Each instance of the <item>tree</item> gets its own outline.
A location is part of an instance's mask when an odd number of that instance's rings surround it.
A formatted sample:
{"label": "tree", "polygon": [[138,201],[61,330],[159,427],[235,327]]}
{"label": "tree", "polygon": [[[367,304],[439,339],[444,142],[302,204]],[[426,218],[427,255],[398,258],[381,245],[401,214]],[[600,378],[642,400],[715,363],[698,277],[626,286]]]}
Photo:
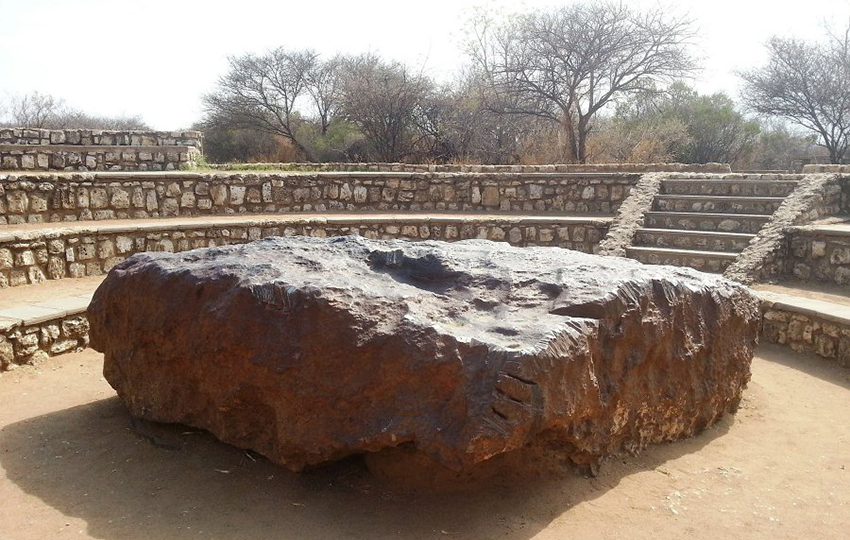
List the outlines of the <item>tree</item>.
{"label": "tree", "polygon": [[701,95],[683,83],[677,81],[664,91],[655,91],[637,95],[620,104],[615,115],[604,123],[601,137],[605,144],[594,141],[594,146],[616,161],[676,161],[688,163],[722,162],[731,163],[746,157],[752,151],[761,128],[757,122],[746,119],[727,95],[720,93]]}
{"label": "tree", "polygon": [[710,95],[701,95],[685,85],[680,83],[673,85],[669,101],[661,106],[661,113],[665,116],[677,119],[685,126],[688,138],[674,145],[675,160],[686,163],[707,163],[711,162],[732,163],[751,152],[761,128],[757,122],[746,119],[729,96],[721,92]]}
{"label": "tree", "polygon": [[306,74],[306,89],[311,97],[318,116],[320,135],[326,136],[332,120],[339,108],[342,95],[342,90],[341,70],[345,63],[344,57],[338,55],[324,62],[317,62]]}
{"label": "tree", "polygon": [[752,152],[743,159],[736,162],[736,170],[792,170],[800,164],[815,157],[820,157],[825,151],[822,145],[817,144],[818,138],[816,134],[807,132],[799,133],[795,130],[791,130],[781,121],[774,120],[764,122]]}
{"label": "tree", "polygon": [[587,159],[587,140],[595,116],[609,104],[625,96],[646,90],[656,82],[671,80],[695,69],[695,63],[687,51],[693,32],[690,20],[667,17],[661,8],[645,12],[634,11],[622,3],[573,4],[555,10],[526,14],[496,26],[485,17],[477,20],[470,50],[473,60],[486,75],[501,108],[493,108],[505,114],[535,116],[560,125],[564,138],[564,156],[568,161],[583,162]]}
{"label": "tree", "polygon": [[151,129],[139,115],[104,116],[92,115],[74,108],[68,107],[63,100],[48,94],[42,94],[36,91],[28,94],[19,95],[11,98],[9,108],[10,117],[5,123],[12,127],[22,127],[52,129],[64,129],[68,128],[85,129],[107,129],[118,130]]}
{"label": "tree", "polygon": [[290,51],[279,47],[260,56],[250,54],[229,58],[229,72],[219,79],[217,89],[203,98],[207,115],[207,123],[224,127],[251,128],[282,137],[290,141],[310,162],[314,159],[312,153],[299,139],[296,134],[300,124],[304,122],[304,117],[296,108],[307,91],[308,85],[317,78],[310,73],[318,67],[318,54],[309,50]]}
{"label": "tree", "polygon": [[19,127],[40,128],[48,128],[56,124],[56,119],[65,113],[64,101],[47,94],[42,94],[38,91],[13,97],[10,102],[11,124]]}
{"label": "tree", "polygon": [[828,152],[831,163],[839,163],[847,157],[850,144],[850,24],[841,35],[831,35],[825,43],[807,42],[791,38],[773,37],[767,44],[769,58],[766,66],[739,74],[744,81],[743,99],[749,108],[760,114],[782,117],[816,134]]}
{"label": "tree", "polygon": [[416,129],[416,119],[417,109],[423,106],[433,87],[433,83],[426,77],[397,62],[386,62],[374,55],[368,54],[349,60],[346,64],[343,87],[342,112],[347,119],[357,125],[367,140],[376,159],[386,162],[398,162],[413,154],[422,136]]}

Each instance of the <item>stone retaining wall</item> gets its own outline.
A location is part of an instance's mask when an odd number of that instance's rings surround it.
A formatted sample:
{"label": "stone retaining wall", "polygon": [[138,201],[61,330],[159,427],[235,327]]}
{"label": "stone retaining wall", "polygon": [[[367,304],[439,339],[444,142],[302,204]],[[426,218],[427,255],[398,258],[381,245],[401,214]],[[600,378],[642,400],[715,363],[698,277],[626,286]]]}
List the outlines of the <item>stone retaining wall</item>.
{"label": "stone retaining wall", "polygon": [[788,195],[780,206],[738,257],[724,272],[724,277],[748,284],[755,282],[772,280],[785,274],[787,255],[790,243],[789,236],[793,226],[809,223],[820,218],[840,213],[842,209],[842,179],[836,174],[819,174],[808,174],[801,179],[792,193]]}
{"label": "stone retaining wall", "polygon": [[787,275],[806,281],[815,281],[845,286],[850,285],[850,230],[838,235],[827,227],[823,228],[813,227],[796,227],[790,231],[790,245],[785,258],[785,271]]}
{"label": "stone retaining wall", "polygon": [[810,314],[799,313],[772,306],[768,301],[763,307],[764,314],[762,323],[761,336],[762,342],[783,344],[798,352],[814,353],[824,358],[836,360],[840,366],[850,367],[850,327]]}
{"label": "stone retaining wall", "polygon": [[337,162],[329,163],[279,163],[245,163],[211,164],[210,168],[227,171],[265,169],[302,171],[385,172],[445,172],[490,173],[500,172],[519,173],[632,173],[665,172],[727,173],[731,171],[730,165],[718,163],[698,164],[664,163],[569,164],[521,165],[441,164],[377,163],[372,162],[362,163]]}
{"label": "stone retaining wall", "polygon": [[46,321],[30,325],[20,325],[9,328],[0,328],[0,371],[4,371],[15,365],[29,364],[43,360],[49,357],[69,352],[82,350],[88,346],[89,340],[89,325],[85,314],[81,313],[53,320]]}
{"label": "stone retaining wall", "polygon": [[0,224],[186,216],[222,214],[345,211],[388,211],[541,212],[613,214],[640,176],[633,174],[536,174],[406,173],[219,174],[178,173],[142,175],[113,173],[60,175],[0,175]]}
{"label": "stone retaining wall", "polygon": [[200,131],[161,131],[139,130],[108,130],[74,129],[55,130],[43,129],[13,128],[0,128],[0,145],[22,145],[29,146],[34,145],[45,146],[61,144],[65,145],[88,146],[191,146],[201,150],[203,136]]}
{"label": "stone retaining wall", "polygon": [[514,245],[558,246],[590,253],[594,251],[607,231],[609,220],[580,220],[565,218],[479,218],[446,215],[422,217],[413,216],[306,218],[264,219],[223,222],[164,223],[139,226],[107,225],[102,227],[53,229],[0,235],[0,288],[39,283],[47,280],[103,274],[129,255],[144,251],[181,251],[203,247],[244,243],[268,236],[306,235],[323,237],[353,234],[371,238],[403,238],[415,240],[429,239],[449,241],[476,238],[504,241]]}
{"label": "stone retaining wall", "polygon": [[15,128],[2,128],[0,132],[0,170],[173,170],[183,167],[194,167],[202,151],[202,134],[197,131],[175,131],[171,132],[87,130],[81,129],[55,130]]}
{"label": "stone retaining wall", "polygon": [[646,212],[651,210],[654,199],[659,192],[664,175],[660,174],[644,174],[638,182],[622,205],[618,209],[608,233],[600,246],[600,254],[610,256],[617,256],[624,257],[628,247],[632,246],[637,232],[644,224],[644,217]]}

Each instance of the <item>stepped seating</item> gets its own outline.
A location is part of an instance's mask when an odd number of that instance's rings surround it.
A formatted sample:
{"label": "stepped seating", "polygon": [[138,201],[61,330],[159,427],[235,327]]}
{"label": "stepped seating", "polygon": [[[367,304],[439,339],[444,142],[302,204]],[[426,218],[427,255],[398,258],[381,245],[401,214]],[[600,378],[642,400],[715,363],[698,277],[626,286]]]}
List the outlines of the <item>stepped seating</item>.
{"label": "stepped seating", "polygon": [[104,276],[59,281],[13,288],[0,289],[0,370],[16,365],[36,362],[45,358],[83,349],[88,345],[88,326],[86,311],[92,296]]}
{"label": "stepped seating", "polygon": [[792,281],[777,285],[758,284],[753,287],[762,299],[764,316],[761,334],[762,341],[785,345],[798,352],[814,353],[824,358],[837,361],[841,366],[850,367],[850,297],[845,290],[806,282]]}
{"label": "stepped seating", "polygon": [[632,244],[626,251],[628,256],[646,263],[686,266],[709,272],[721,272],[736,260],[738,254],[743,251],[797,185],[797,176],[774,176],[770,179],[750,178],[745,175],[737,178],[666,178],[662,180],[660,192],[653,199],[651,211],[645,212],[643,228],[637,231]]}
{"label": "stepped seating", "polygon": [[[627,195],[636,177],[497,173],[487,176],[421,175],[395,178],[392,174],[332,173],[322,176],[157,174],[120,173],[87,177],[55,175],[36,181],[9,181],[5,195],[0,189],[0,212],[10,218],[0,226],[0,371],[88,346],[87,304],[107,271],[130,254],[146,251],[180,251],[201,247],[242,243],[273,235],[328,236],[356,233],[371,238],[392,238],[454,240],[481,238],[519,245],[559,246],[593,253],[611,225],[613,212]],[[743,176],[718,175],[689,178],[665,177],[626,254],[643,262],[693,266],[704,271],[721,272],[744,250],[795,186],[799,175]],[[850,305],[841,286],[850,282],[850,236],[850,224],[833,222],[817,227],[799,227],[799,238],[793,241],[787,272],[797,278],[830,281],[825,291],[803,280],[780,286],[756,286],[764,304],[763,341],[780,343],[850,365]],[[86,191],[67,201],[63,189],[71,179]],[[106,220],[84,210],[115,209]],[[52,214],[75,221],[50,222]],[[584,215],[566,211],[568,207],[585,209]],[[171,216],[169,203],[180,212]],[[209,197],[211,207],[200,204]]]}
{"label": "stepped seating", "polygon": [[[243,243],[269,236],[307,235],[320,237],[353,234],[374,238],[402,238],[414,240],[486,239],[520,245],[560,246],[592,253],[607,232],[614,210],[638,177],[634,175],[570,175],[518,174],[466,175],[391,173],[325,173],[312,175],[159,173],[123,173],[19,175],[0,176],[0,371],[88,346],[87,306],[97,286],[110,269],[132,254],[147,251],[175,251]],[[582,209],[585,213],[565,215],[566,208]]]}

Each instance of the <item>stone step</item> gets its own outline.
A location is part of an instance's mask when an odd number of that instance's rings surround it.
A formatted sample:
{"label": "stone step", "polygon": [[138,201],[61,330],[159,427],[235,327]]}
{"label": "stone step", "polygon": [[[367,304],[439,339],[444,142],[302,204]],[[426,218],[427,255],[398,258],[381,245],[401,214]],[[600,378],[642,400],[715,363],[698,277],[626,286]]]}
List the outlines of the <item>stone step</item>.
{"label": "stone step", "polygon": [[771,290],[756,290],[757,295],[762,299],[763,319],[761,333],[761,342],[776,343],[786,346],[797,352],[814,353],[824,358],[836,361],[841,366],[850,367],[850,298],[824,294],[819,294],[804,290],[796,291],[792,288],[774,286]]}
{"label": "stone step", "polygon": [[507,242],[519,246],[548,246],[593,252],[608,230],[610,218],[587,217],[491,214],[427,214],[397,213],[393,214],[335,213],[334,214],[238,215],[70,223],[66,224],[26,224],[0,227],[0,287],[16,287],[48,280],[100,275],[131,254],[146,251],[182,251],[202,247],[245,243],[265,237],[303,235],[320,237],[356,234],[369,238],[398,238],[414,240],[443,240],[484,239]]}
{"label": "stone step", "polygon": [[712,231],[745,233],[756,234],[771,217],[767,215],[753,214],[708,213],[696,212],[670,212],[650,211],[645,213],[644,226],[648,228],[689,230]]}
{"label": "stone step", "polygon": [[88,345],[89,331],[86,312],[92,296],[102,278],[86,278],[78,280],[70,280],[71,284],[46,283],[0,290],[0,372],[18,365],[28,364],[69,352],[82,350]]}
{"label": "stone step", "polygon": [[635,239],[635,245],[640,246],[730,252],[741,252],[756,235],[745,233],[733,233],[706,231],[695,231],[671,229],[660,229],[644,228],[637,231]]}
{"label": "stone step", "polygon": [[658,264],[663,265],[686,266],[707,272],[720,273],[735,260],[738,254],[710,251],[663,248],[632,246],[627,248],[627,256],[647,264]]}
{"label": "stone step", "polygon": [[785,197],[717,196],[690,195],[657,195],[653,202],[653,209],[658,211],[679,212],[699,212],[771,215],[782,203]]}
{"label": "stone step", "polygon": [[680,195],[746,196],[767,197],[784,197],[790,194],[799,182],[795,180],[732,180],[724,179],[720,180],[714,179],[664,179],[661,186],[663,194]]}

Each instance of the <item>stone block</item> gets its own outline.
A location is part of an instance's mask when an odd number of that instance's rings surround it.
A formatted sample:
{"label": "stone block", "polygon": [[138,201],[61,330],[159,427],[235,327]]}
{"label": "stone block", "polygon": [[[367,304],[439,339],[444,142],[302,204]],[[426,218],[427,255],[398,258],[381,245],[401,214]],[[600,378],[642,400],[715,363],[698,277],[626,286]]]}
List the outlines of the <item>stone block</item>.
{"label": "stone block", "polygon": [[212,199],[213,204],[220,206],[225,204],[227,200],[228,194],[228,187],[224,184],[214,184],[211,188],[210,192]]}
{"label": "stone block", "polygon": [[831,264],[836,265],[845,265],[850,263],[850,246],[845,246],[841,245],[843,246],[838,246],[833,249],[829,259]]}
{"label": "stone block", "polygon": [[834,358],[836,355],[835,338],[822,334],[816,336],[814,340],[815,352],[820,356],[826,358]]}
{"label": "stone block", "polygon": [[112,189],[111,204],[112,208],[117,209],[126,209],[130,207],[130,195],[128,191],[122,188],[116,187]]}
{"label": "stone block", "polygon": [[18,213],[23,214],[27,212],[29,204],[29,198],[26,192],[21,190],[6,190],[6,211],[9,213]]}
{"label": "stone block", "polygon": [[499,206],[499,188],[495,186],[488,186],[484,188],[481,198],[481,202],[483,206],[494,207]]}
{"label": "stone block", "polygon": [[90,204],[91,208],[98,209],[107,208],[109,205],[109,199],[108,194],[106,189],[97,187],[91,189],[90,194]]}
{"label": "stone block", "polygon": [[240,205],[244,204],[246,191],[246,186],[230,186],[230,203],[233,205]]}

